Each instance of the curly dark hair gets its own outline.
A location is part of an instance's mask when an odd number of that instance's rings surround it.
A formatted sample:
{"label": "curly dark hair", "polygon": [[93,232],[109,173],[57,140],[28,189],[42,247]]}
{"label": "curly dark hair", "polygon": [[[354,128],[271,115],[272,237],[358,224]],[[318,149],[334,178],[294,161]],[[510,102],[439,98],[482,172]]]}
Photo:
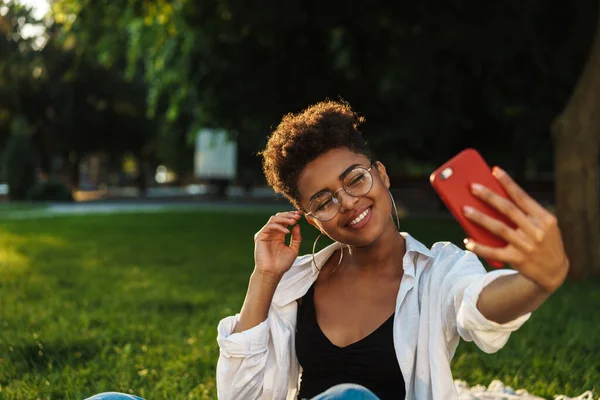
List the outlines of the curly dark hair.
{"label": "curly dark hair", "polygon": [[297,180],[304,167],[319,156],[330,150],[338,148],[346,148],[358,154],[363,154],[373,161],[373,156],[371,151],[357,127],[366,120],[354,112],[347,102],[326,100],[315,104],[296,114],[291,113],[284,116],[277,128],[271,134],[265,149],[259,153],[263,158],[263,170],[268,183],[275,191],[282,194],[296,207],[300,209],[300,198],[297,186]]}

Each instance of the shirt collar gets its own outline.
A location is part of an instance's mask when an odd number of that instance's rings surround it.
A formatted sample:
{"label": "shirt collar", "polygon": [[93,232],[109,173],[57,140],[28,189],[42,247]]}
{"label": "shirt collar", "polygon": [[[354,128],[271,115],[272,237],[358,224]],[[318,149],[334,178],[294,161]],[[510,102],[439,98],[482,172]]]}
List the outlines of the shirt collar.
{"label": "shirt collar", "polygon": [[403,267],[405,274],[414,278],[417,274],[417,260],[415,259],[411,262],[407,262],[407,256],[409,257],[412,255],[422,255],[428,258],[433,258],[434,256],[430,249],[428,248],[422,243],[414,238],[406,232],[399,232],[405,239],[405,254],[404,258]]}
{"label": "shirt collar", "polygon": [[408,232],[399,232],[405,238],[406,246],[406,253],[414,252],[418,253],[430,258],[434,257],[432,251],[419,241],[411,236]]}
{"label": "shirt collar", "polygon": [[[312,255],[308,254],[299,258],[299,265],[287,274],[278,286],[273,298],[273,302],[279,306],[283,306],[301,297],[305,294],[312,283],[316,280],[321,268],[334,251],[340,247],[340,242],[334,242],[315,254],[313,263]],[[399,232],[405,238],[406,246],[406,250],[405,257],[411,253],[420,254],[428,258],[433,258],[433,253],[423,244],[405,232]],[[404,262],[404,270],[407,275],[415,277],[416,267],[415,262]],[[307,267],[310,263],[310,268]]]}

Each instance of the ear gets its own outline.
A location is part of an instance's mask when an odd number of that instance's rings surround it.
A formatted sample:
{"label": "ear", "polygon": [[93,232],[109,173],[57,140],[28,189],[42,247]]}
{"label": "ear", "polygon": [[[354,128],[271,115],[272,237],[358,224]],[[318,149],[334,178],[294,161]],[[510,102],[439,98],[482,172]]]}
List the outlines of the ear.
{"label": "ear", "polygon": [[310,215],[304,214],[305,218],[309,224],[313,226],[318,230],[322,232],[322,228],[319,225],[317,220],[311,216]]}
{"label": "ear", "polygon": [[385,167],[380,161],[376,161],[374,164],[384,185],[389,189],[390,187],[390,180]]}

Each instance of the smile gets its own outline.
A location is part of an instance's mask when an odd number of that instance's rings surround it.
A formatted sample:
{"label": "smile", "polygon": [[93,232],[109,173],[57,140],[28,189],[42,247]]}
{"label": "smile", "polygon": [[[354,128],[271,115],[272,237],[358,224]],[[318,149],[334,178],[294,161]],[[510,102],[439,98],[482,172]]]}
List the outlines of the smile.
{"label": "smile", "polygon": [[369,207],[355,219],[352,221],[351,221],[349,225],[352,226],[356,225],[357,224],[363,220],[371,211],[371,208]]}

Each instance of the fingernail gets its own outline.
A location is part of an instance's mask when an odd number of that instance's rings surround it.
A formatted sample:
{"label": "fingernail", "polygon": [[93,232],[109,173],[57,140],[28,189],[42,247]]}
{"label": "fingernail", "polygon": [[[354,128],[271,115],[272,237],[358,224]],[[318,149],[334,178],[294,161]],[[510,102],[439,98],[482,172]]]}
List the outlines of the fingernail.
{"label": "fingernail", "polygon": [[493,175],[497,177],[501,177],[505,175],[505,171],[500,168],[501,167],[495,166],[494,167],[492,170]]}
{"label": "fingernail", "polygon": [[473,214],[474,210],[474,208],[470,206],[464,206],[463,209],[464,213],[468,215],[469,215]]}
{"label": "fingernail", "polygon": [[482,185],[477,183],[473,183],[471,186],[472,190],[475,192],[481,192],[483,190],[483,186]]}
{"label": "fingernail", "polygon": [[474,246],[472,242],[467,238],[466,237],[463,241],[465,245],[465,246],[468,250],[472,250]]}

